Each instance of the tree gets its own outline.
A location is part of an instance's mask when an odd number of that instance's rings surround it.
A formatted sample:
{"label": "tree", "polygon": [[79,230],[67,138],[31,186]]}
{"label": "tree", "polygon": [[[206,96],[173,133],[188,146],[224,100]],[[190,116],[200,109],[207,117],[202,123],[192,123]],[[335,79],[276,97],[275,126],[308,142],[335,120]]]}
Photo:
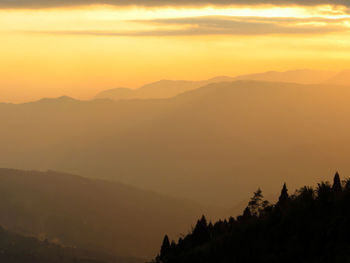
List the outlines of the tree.
{"label": "tree", "polygon": [[330,202],[331,198],[332,195],[333,197],[333,191],[331,186],[328,181],[324,182],[318,183],[317,190],[317,199],[327,203]]}
{"label": "tree", "polygon": [[193,234],[198,241],[201,242],[205,242],[209,238],[209,234],[207,221],[204,215],[203,215],[200,220],[198,220],[196,225],[193,231]]}
{"label": "tree", "polygon": [[302,201],[305,202],[312,202],[314,199],[314,189],[311,187],[305,186],[298,190],[297,191],[298,195],[297,198]]}
{"label": "tree", "polygon": [[342,191],[342,188],[339,174],[340,173],[336,172],[335,177],[334,175],[332,190],[336,192],[338,192]]}
{"label": "tree", "polygon": [[239,221],[244,221],[249,220],[252,216],[251,212],[248,206],[247,206],[244,211],[243,214],[243,215],[238,216],[237,219]]}
{"label": "tree", "polygon": [[164,259],[166,255],[169,251],[171,246],[170,243],[169,239],[167,235],[166,234],[163,240],[162,247],[161,245],[160,257],[158,257],[162,260]]}
{"label": "tree", "polygon": [[288,203],[289,199],[288,189],[287,188],[286,184],[285,182],[281,191],[281,196],[280,194],[279,200],[277,204],[280,206],[284,206]]}
{"label": "tree", "polygon": [[254,192],[253,196],[248,204],[248,207],[252,215],[257,216],[259,215],[259,212],[262,206],[262,200],[263,198],[262,191],[259,187],[256,192]]}

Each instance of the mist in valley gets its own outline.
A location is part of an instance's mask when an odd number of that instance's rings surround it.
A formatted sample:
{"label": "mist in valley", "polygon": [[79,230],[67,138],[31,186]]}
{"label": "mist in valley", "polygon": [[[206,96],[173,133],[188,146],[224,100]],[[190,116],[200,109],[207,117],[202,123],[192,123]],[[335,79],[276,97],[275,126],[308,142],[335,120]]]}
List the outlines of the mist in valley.
{"label": "mist in valley", "polygon": [[[17,104],[2,102],[0,106],[0,168],[0,210],[0,224],[7,231],[30,238],[24,242],[46,242],[52,245],[45,258],[58,258],[52,251],[60,254],[61,262],[70,262],[72,257],[83,260],[85,252],[67,250],[74,248],[89,251],[86,257],[105,262],[144,262],[156,257],[165,232],[173,239],[183,237],[195,227],[194,222],[203,215],[212,221],[241,215],[253,192],[259,186],[270,203],[278,200],[276,194],[286,181],[291,192],[305,184],[312,185],[327,179],[336,169],[345,175],[350,173],[348,158],[350,154],[350,103],[350,74],[324,71],[297,70],[284,72],[270,72],[233,77],[219,77],[202,81],[179,81],[165,80],[145,85],[138,89],[130,90],[118,88],[100,93],[89,100],[80,100],[65,96]],[[11,236],[15,241],[20,237]]]}

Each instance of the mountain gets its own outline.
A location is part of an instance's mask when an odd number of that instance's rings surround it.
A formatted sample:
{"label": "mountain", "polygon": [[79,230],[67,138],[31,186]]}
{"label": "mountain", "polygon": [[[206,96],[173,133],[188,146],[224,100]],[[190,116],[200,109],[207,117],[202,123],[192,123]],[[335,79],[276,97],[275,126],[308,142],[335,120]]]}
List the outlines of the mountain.
{"label": "mountain", "polygon": [[[113,255],[140,257],[146,258],[151,256],[160,240],[163,232],[168,231],[174,234],[183,233],[194,219],[208,210],[188,200],[180,200],[126,186],[119,183],[85,178],[68,174],[52,172],[23,171],[8,169],[0,169],[0,190],[1,194],[0,207],[0,224],[12,231],[26,235],[43,237],[68,246],[103,252]],[[140,262],[140,260],[125,259],[120,262]]]}
{"label": "mountain", "polygon": [[96,263],[119,262],[114,260],[110,261],[110,257],[88,251],[70,247],[64,247],[60,245],[48,242],[47,240],[41,241],[33,237],[27,237],[12,233],[0,227],[0,261],[8,263]]}
{"label": "mountain", "polygon": [[[346,80],[346,72],[340,74],[339,79],[336,72],[329,71],[313,70],[303,69],[305,70],[293,70],[282,72],[272,71],[254,74],[242,75],[235,77],[220,76],[206,80],[200,81],[170,80],[161,80],[153,83],[147,84],[138,89],[118,88],[102,91],[95,96],[96,99],[130,100],[131,99],[151,99],[170,98],[185,92],[197,89],[212,83],[229,82],[240,80],[253,80],[257,81],[280,82],[306,84],[318,84],[326,82],[332,84],[340,84]],[[338,82],[329,82],[333,77],[338,79]]]}
{"label": "mountain", "polygon": [[177,95],[184,92],[196,89],[211,83],[220,82],[224,82],[233,81],[233,78],[222,76],[210,79],[201,81],[170,80],[161,80],[153,83],[147,84],[138,89],[118,88],[103,91],[97,94],[95,98],[100,99],[111,99],[115,100],[126,99],[150,99],[169,98]]}
{"label": "mountain", "polygon": [[76,101],[69,103],[53,100],[48,103],[36,102],[25,104],[0,104],[0,166],[22,169],[51,169],[83,175],[89,177],[119,181],[136,187],[160,192],[166,195],[194,200],[203,204],[230,207],[248,198],[247,193],[252,192],[257,185],[263,187],[267,195],[274,193],[284,181],[288,181],[292,189],[305,182],[311,184],[328,176],[329,172],[338,169],[344,173],[350,172],[348,157],[350,153],[350,124],[347,120],[350,115],[350,89],[344,86],[320,85],[251,81],[237,81],[224,83],[216,83],[167,99],[114,101],[110,100]]}
{"label": "mountain", "polygon": [[305,186],[301,188],[293,195],[289,195],[286,183],[282,189],[278,201],[274,204],[270,204],[265,201],[260,189],[254,192],[253,196],[241,215],[236,218],[231,217],[227,220],[221,220],[214,223],[208,222],[204,216],[199,220],[189,234],[180,238],[177,242],[173,241],[166,235],[159,253],[154,262],[170,263],[175,262],[189,263],[230,262],[284,262],[288,263],[297,262],[305,263],[310,262],[348,262],[350,258],[350,228],[348,223],[350,219],[350,213],[348,208],[350,200],[350,180],[348,179],[342,184],[338,173],[336,173],[332,185],[328,182],[319,182],[316,188]]}
{"label": "mountain", "polygon": [[112,99],[116,100],[125,99],[131,99],[135,98],[136,93],[135,90],[128,88],[120,87],[112,89],[106,90],[105,90],[99,93],[94,97],[97,99]]}
{"label": "mountain", "polygon": [[294,70],[283,72],[272,71],[261,73],[245,75],[239,76],[234,79],[237,80],[253,80],[260,81],[281,82],[293,83],[306,84],[319,84],[329,80],[329,79],[333,77],[336,73],[331,71],[326,71],[310,70],[307,69],[303,70]]}
{"label": "mountain", "polygon": [[326,85],[327,84],[339,85],[350,86],[350,70],[345,70],[340,72],[331,78],[325,81]]}

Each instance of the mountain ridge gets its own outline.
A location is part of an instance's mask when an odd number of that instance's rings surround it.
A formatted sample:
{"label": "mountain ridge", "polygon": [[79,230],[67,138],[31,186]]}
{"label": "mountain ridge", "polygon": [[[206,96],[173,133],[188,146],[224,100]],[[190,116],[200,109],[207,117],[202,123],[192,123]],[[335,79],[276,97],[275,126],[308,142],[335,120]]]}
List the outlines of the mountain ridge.
{"label": "mountain ridge", "polygon": [[0,205],[2,212],[0,216],[0,224],[12,231],[26,235],[40,236],[44,234],[49,240],[56,240],[68,246],[75,246],[85,249],[98,251],[117,256],[146,258],[150,256],[161,235],[161,229],[168,229],[173,233],[185,231],[193,218],[207,209],[191,201],[178,199],[114,182],[95,179],[88,179],[80,176],[50,171],[46,172],[32,171],[23,171],[15,169],[9,169],[1,168],[0,173],[0,190],[3,196]]}
{"label": "mountain ridge", "polygon": [[338,73],[331,71],[314,70],[306,69],[300,70],[278,71],[271,71],[259,73],[241,75],[234,77],[222,76],[218,76],[205,80],[198,81],[180,80],[169,80],[165,79],[143,85],[142,87],[136,89],[120,88],[111,89],[103,91],[97,94],[94,98],[108,98],[116,100],[123,99],[141,99],[164,98],[169,98],[188,91],[194,90],[212,83],[227,82],[231,82],[241,80],[250,80],[274,82],[282,82],[304,84],[320,84],[328,81],[334,77]]}

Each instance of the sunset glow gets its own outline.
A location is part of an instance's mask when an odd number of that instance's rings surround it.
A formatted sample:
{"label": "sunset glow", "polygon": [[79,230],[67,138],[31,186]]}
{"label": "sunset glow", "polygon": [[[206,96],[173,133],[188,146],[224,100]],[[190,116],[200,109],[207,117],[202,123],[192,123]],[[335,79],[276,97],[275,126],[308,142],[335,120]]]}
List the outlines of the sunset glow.
{"label": "sunset glow", "polygon": [[2,94],[1,100],[17,102],[35,99],[45,96],[58,96],[64,94],[80,98],[89,98],[100,90],[121,86],[135,88],[147,82],[165,78],[190,79],[205,79],[220,74],[234,76],[239,74],[270,70],[286,70],[300,68],[330,69],[335,70],[347,68],[350,57],[349,33],[350,17],[345,7],[328,5],[311,7],[293,6],[288,7],[270,6],[241,6],[173,7],[116,7],[105,5],[96,5],[65,8],[35,9],[0,9],[0,36],[2,41],[0,53],[1,63],[0,67]]}

